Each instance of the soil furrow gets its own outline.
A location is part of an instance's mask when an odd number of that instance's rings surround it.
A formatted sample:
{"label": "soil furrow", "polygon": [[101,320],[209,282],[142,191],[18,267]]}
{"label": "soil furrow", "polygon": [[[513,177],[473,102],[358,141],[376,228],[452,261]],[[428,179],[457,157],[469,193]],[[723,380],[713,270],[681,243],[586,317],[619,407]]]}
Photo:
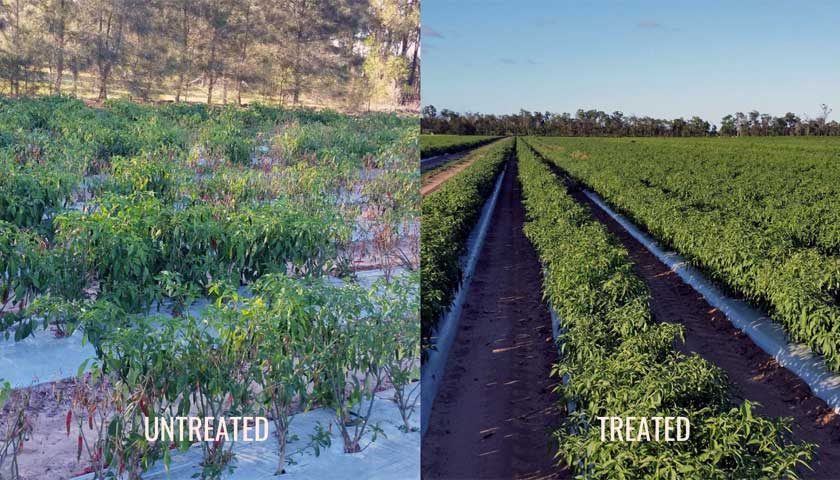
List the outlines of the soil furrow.
{"label": "soil furrow", "polygon": [[431,415],[422,453],[422,473],[424,479],[550,479],[567,477],[569,472],[556,466],[553,457],[556,447],[552,433],[559,425],[561,418],[553,388],[556,382],[550,375],[551,366],[556,362],[558,353],[552,338],[550,317],[542,298],[542,279],[539,261],[522,229],[525,217],[516,161],[510,160],[491,224],[469,288],[459,327]]}

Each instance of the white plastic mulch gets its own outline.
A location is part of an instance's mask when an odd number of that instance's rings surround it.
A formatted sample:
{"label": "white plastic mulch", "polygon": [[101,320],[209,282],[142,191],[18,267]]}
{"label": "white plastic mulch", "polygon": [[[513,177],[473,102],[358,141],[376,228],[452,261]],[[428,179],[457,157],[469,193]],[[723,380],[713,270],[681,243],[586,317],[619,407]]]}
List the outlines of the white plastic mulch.
{"label": "white plastic mulch", "polygon": [[[415,431],[406,433],[398,429],[402,422],[397,406],[391,399],[394,393],[393,389],[377,393],[370,423],[378,423],[385,434],[371,443],[370,430],[365,436],[361,444],[364,450],[355,454],[343,453],[343,443],[338,429],[333,425],[331,431],[331,446],[317,456],[310,450],[292,455],[291,464],[287,462],[285,475],[275,476],[277,468],[276,441],[272,433],[265,442],[240,442],[233,448],[236,455],[234,472],[223,477],[230,480],[275,480],[332,479],[407,480],[420,479],[420,440],[418,411],[412,416],[411,423]],[[198,445],[186,452],[173,454],[169,473],[160,462],[142,476],[145,480],[187,480],[200,471],[201,451]],[[287,452],[296,452],[304,446],[319,424],[325,429],[334,421],[334,412],[324,409],[317,409],[294,416],[289,433],[300,438],[287,446]],[[75,478],[77,480],[92,480],[93,474]]]}
{"label": "white plastic mulch", "polygon": [[752,307],[743,300],[731,298],[727,295],[683,257],[675,253],[664,250],[653,238],[641,231],[630,221],[610,208],[596,193],[584,190],[585,194],[682,279],[702,295],[708,303],[723,312],[735,327],[747,334],[755,344],[808,384],[814,394],[826,402],[835,412],[840,413],[840,375],[828,369],[822,357],[814,353],[808,346],[789,341],[783,327],[769,318],[766,313]]}
{"label": "white plastic mulch", "polygon": [[[52,331],[42,329],[38,326],[30,337],[15,343],[12,334],[8,340],[0,338],[0,379],[9,382],[13,388],[21,388],[76,376],[79,368],[86,360],[93,360],[97,356],[91,343],[83,342],[83,333],[79,329],[70,337],[56,337]],[[191,306],[189,313],[197,316],[210,303],[203,299]],[[170,310],[155,307],[152,311],[151,315],[171,315]]]}
{"label": "white plastic mulch", "polygon": [[79,367],[86,359],[95,358],[95,351],[89,343],[82,345],[82,332],[76,332],[72,337],[58,338],[50,331],[38,329],[33,335],[19,342],[15,342],[13,338],[0,340],[0,378],[10,383],[13,388],[20,388],[75,376]]}

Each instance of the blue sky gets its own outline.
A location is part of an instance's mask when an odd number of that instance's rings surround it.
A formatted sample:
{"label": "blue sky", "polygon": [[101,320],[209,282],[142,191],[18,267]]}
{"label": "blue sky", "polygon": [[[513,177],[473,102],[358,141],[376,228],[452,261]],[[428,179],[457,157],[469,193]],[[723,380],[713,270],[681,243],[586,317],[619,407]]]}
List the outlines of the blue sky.
{"label": "blue sky", "polygon": [[670,118],[699,115],[716,124],[726,114],[754,109],[780,116],[788,111],[816,118],[820,103],[828,103],[836,111],[828,119],[840,119],[840,7],[839,1],[780,2],[762,1],[664,1],[660,2],[424,0],[422,6],[422,104],[464,112],[511,113],[521,109],[573,113],[579,108]]}

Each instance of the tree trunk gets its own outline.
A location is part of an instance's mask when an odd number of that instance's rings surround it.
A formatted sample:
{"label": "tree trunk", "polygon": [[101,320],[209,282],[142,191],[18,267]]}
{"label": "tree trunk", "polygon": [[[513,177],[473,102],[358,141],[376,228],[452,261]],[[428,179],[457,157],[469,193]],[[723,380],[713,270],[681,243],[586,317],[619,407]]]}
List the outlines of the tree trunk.
{"label": "tree trunk", "polygon": [[181,98],[181,95],[183,87],[184,79],[185,75],[183,71],[182,70],[179,74],[176,88],[175,101],[176,103],[180,102]]}
{"label": "tree trunk", "polygon": [[212,74],[209,74],[208,83],[208,87],[207,104],[210,105],[212,104],[212,99],[215,80],[214,76]]}
{"label": "tree trunk", "polygon": [[66,0],[60,0],[59,4],[60,14],[58,24],[56,27],[57,52],[56,65],[56,76],[54,86],[54,92],[56,95],[60,95],[62,86],[64,66],[64,50],[66,45],[65,34],[65,30]]}
{"label": "tree trunk", "polygon": [[217,35],[214,31],[211,41],[212,42],[209,62],[208,65],[208,89],[207,104],[210,105],[212,104],[212,99],[213,91],[216,80],[215,69],[216,71],[216,61]]}
{"label": "tree trunk", "polygon": [[100,74],[99,91],[98,100],[101,101],[107,100],[107,84],[110,71],[110,66],[106,65],[100,69]]}
{"label": "tree trunk", "polygon": [[223,97],[223,105],[227,105],[228,101],[228,81],[227,77],[223,74],[222,75]]}
{"label": "tree trunk", "polygon": [[185,80],[190,70],[189,49],[189,35],[190,31],[189,14],[189,10],[187,4],[185,3],[182,9],[182,20],[181,29],[182,40],[180,54],[181,52],[181,64],[179,68],[178,84],[176,90],[175,102],[180,102]]}
{"label": "tree trunk", "polygon": [[418,80],[419,74],[418,62],[419,58],[419,41],[415,46],[412,58],[408,81],[407,82],[415,98],[419,98],[419,84]]}
{"label": "tree trunk", "polygon": [[75,66],[72,68],[73,82],[73,88],[72,93],[74,98],[77,96],[78,89],[79,71]]}

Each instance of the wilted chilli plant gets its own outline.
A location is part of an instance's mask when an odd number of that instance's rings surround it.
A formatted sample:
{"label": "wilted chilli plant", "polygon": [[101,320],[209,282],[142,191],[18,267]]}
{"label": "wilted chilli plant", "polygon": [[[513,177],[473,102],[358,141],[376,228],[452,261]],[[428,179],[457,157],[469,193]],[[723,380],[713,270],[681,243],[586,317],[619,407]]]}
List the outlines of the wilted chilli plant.
{"label": "wilted chilli plant", "polygon": [[381,338],[384,352],[383,367],[395,391],[394,400],[400,412],[403,424],[400,428],[407,433],[417,428],[411,428],[410,421],[420,394],[419,371],[420,355],[420,327],[419,304],[419,273],[415,272],[395,278],[391,283],[380,280],[374,284],[372,302],[376,319],[380,324],[384,334]]}
{"label": "wilted chilli plant", "polygon": [[19,471],[18,456],[23,447],[23,443],[29,440],[33,429],[32,421],[27,415],[27,410],[29,406],[30,392],[22,389],[17,391],[13,390],[8,382],[0,382],[0,413],[6,412],[0,418],[0,480],[18,480],[20,476]]}
{"label": "wilted chilli plant", "polygon": [[[76,458],[79,462],[84,454],[85,461],[89,466],[88,471],[93,474],[95,479],[107,478],[113,455],[113,436],[110,432],[109,421],[110,412],[114,409],[114,396],[112,392],[110,379],[95,365],[89,374],[80,373],[85,369],[86,363],[81,366],[72,391],[71,406],[66,414],[65,425],[66,433],[68,437],[75,433],[76,447]],[[73,432],[74,422],[76,428]]]}
{"label": "wilted chilli plant", "polygon": [[387,333],[380,323],[373,320],[370,315],[372,309],[366,291],[360,287],[352,284],[341,287],[333,287],[323,283],[314,287],[320,290],[313,338],[317,348],[316,356],[320,371],[316,387],[319,402],[334,410],[346,453],[356,453],[362,450],[360,443],[367,429],[371,428],[374,433],[372,442],[381,431],[378,426],[369,423],[375,399],[375,393],[382,384],[384,377],[384,350],[388,343],[383,338]]}
{"label": "wilted chilli plant", "polygon": [[419,215],[420,195],[417,187],[419,180],[419,171],[408,162],[390,158],[384,161],[382,173],[372,170],[366,173],[361,189],[367,201],[363,214],[364,224],[372,238],[374,254],[385,274],[386,278],[390,278],[394,264],[398,264],[407,269],[412,270],[416,268],[419,258],[418,243],[414,241],[407,241],[415,230]]}
{"label": "wilted chilli plant", "polygon": [[242,299],[241,312],[243,321],[255,325],[255,334],[258,342],[255,346],[254,377],[259,389],[258,399],[262,407],[269,412],[274,424],[278,445],[277,474],[284,474],[289,427],[295,410],[307,410],[312,402],[307,390],[318,374],[318,366],[314,358],[318,348],[313,342],[312,333],[314,329],[313,315],[317,315],[313,300],[320,294],[302,281],[292,279],[283,275],[276,274],[263,277],[253,286],[256,296],[249,299]]}

